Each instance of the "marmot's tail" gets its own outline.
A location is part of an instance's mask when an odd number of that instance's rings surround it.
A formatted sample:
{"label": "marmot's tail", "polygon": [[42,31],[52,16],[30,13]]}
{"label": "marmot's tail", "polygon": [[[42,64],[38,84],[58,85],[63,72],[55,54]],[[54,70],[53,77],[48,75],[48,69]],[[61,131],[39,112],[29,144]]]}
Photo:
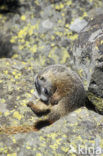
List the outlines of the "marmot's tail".
{"label": "marmot's tail", "polygon": [[45,120],[41,120],[37,121],[34,125],[25,125],[17,126],[3,127],[0,128],[0,134],[8,134],[6,135],[21,133],[38,132],[36,131],[38,131],[44,127],[51,125],[53,122],[51,122],[47,119]]}
{"label": "marmot's tail", "polygon": [[26,133],[36,131],[38,130],[34,128],[36,127],[32,125],[22,125],[20,126],[15,126],[5,127],[1,127],[0,130],[0,134],[7,134],[7,135],[21,133]]}

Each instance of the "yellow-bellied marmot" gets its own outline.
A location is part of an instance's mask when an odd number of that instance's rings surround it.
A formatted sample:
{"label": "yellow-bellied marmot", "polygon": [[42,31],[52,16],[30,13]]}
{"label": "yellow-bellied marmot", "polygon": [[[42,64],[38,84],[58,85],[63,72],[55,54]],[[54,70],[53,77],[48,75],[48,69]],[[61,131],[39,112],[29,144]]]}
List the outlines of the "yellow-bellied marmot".
{"label": "yellow-bellied marmot", "polygon": [[37,97],[40,99],[37,103],[29,102],[28,105],[35,113],[39,116],[39,115],[48,114],[48,115],[47,119],[39,121],[36,122],[35,127],[35,128],[39,129],[43,127],[43,123],[44,125],[48,125],[54,122],[64,115],[66,115],[77,108],[78,108],[84,104],[85,97],[85,93],[84,88],[82,82],[77,74],[73,71],[72,71],[63,65],[52,65],[45,68],[45,69],[39,72],[35,79],[35,83],[36,93]]}

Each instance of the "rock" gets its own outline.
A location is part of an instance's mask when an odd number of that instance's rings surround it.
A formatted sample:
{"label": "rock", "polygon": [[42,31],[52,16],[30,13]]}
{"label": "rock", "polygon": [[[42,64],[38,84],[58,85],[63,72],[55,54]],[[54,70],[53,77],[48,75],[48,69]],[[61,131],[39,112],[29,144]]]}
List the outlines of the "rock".
{"label": "rock", "polygon": [[[67,1],[69,0],[62,1],[58,0],[54,0],[54,4],[49,0],[44,1],[40,0],[37,1],[39,2],[34,1],[20,0],[19,1],[15,0],[9,0],[8,3],[11,1],[14,2],[20,2],[20,6],[16,8],[14,7],[15,10],[12,14],[12,11],[6,15],[2,14],[0,16],[0,32],[5,32],[6,36],[10,36],[9,41],[11,44],[14,52],[12,58],[22,61],[26,61],[29,63],[35,62],[36,65],[39,65],[44,66],[50,64],[58,63],[65,64],[68,66],[72,67],[74,63],[74,58],[72,52],[73,44],[76,39],[78,39],[78,34],[77,34],[73,32],[69,29],[70,24],[74,21],[79,18],[88,23],[89,16],[88,12],[93,8],[95,9],[100,7],[102,3],[102,2],[95,0],[94,0],[94,2],[87,1],[89,0],[83,1]],[[67,41],[65,47],[64,46],[64,41],[66,41],[69,40],[69,45]],[[95,13],[91,13],[92,16]],[[98,11],[101,13],[101,10]]]}
{"label": "rock", "polygon": [[[75,64],[79,72],[80,70],[81,72],[81,76],[88,91],[89,97],[89,98],[93,103],[98,111],[103,112],[103,69],[103,57],[102,59],[103,51],[103,35],[102,31],[103,27],[103,15],[101,14],[94,18],[95,19],[90,20],[89,24],[87,25],[79,35],[79,37],[77,41],[75,43],[73,49],[73,54],[75,58]],[[81,69],[82,66],[82,71]],[[89,91],[88,89],[89,87]]]}
{"label": "rock", "polygon": [[100,97],[103,98],[103,60],[99,59],[98,60],[98,64],[96,66],[92,75],[89,87],[89,91],[95,94],[95,95]]}
{"label": "rock", "polygon": [[12,57],[13,54],[12,45],[9,40],[10,40],[10,37],[5,35],[5,36],[2,34],[0,34],[0,58],[5,57],[10,58],[8,57]]}
{"label": "rock", "polygon": [[[5,156],[8,154],[11,155],[16,155],[20,156],[24,155],[28,156],[33,155],[57,155],[57,153],[60,155],[67,155],[74,154],[76,155],[89,154],[89,148],[93,148],[90,154],[99,154],[103,152],[102,146],[103,130],[103,125],[102,120],[103,116],[98,114],[83,107],[73,112],[62,118],[50,126],[44,128],[38,132],[34,132],[30,129],[24,132],[26,133],[21,133],[20,128],[24,128],[29,127],[34,124],[37,119],[35,115],[25,104],[33,97],[34,87],[34,83],[33,79],[34,75],[39,71],[38,67],[29,65],[28,63],[17,61],[13,59],[1,59],[0,62],[0,107],[0,122],[0,127],[4,127],[4,131],[0,132],[0,155]],[[16,134],[12,134],[14,128],[11,128],[11,134],[7,133],[10,128],[16,126],[17,130],[18,130]],[[5,125],[8,129],[5,130]]]}
{"label": "rock", "polygon": [[53,23],[48,19],[42,22],[42,26],[46,29],[52,29],[53,25]]}
{"label": "rock", "polygon": [[[102,142],[103,132],[102,134],[103,127],[102,120],[102,116],[99,115],[93,112],[89,112],[84,108],[82,109],[70,114],[70,115],[61,119],[51,126],[43,129],[39,132],[10,135],[10,136],[5,135],[1,135],[0,138],[0,146],[2,150],[0,153],[2,155],[7,153],[12,154],[17,154],[18,156],[25,155],[27,156],[32,155],[41,155],[45,156],[45,154],[48,155],[57,155],[57,153],[60,155],[69,155],[71,154],[80,155],[89,153],[89,148],[94,148],[92,152],[92,149],[90,154],[100,154],[103,152],[102,149]],[[97,136],[99,137],[97,139],[96,135]],[[5,148],[6,146],[6,150],[5,152]],[[97,150],[99,147],[99,151]],[[86,152],[85,150],[86,147]]]}
{"label": "rock", "polygon": [[80,32],[88,23],[86,20],[82,19],[82,20],[79,18],[75,19],[74,22],[70,25],[70,29],[75,32],[80,33]]}
{"label": "rock", "polygon": [[93,73],[91,79],[89,86],[89,90],[88,88],[89,91],[88,96],[89,98],[100,112],[103,113],[103,57],[97,59],[97,63],[96,65]]}
{"label": "rock", "polygon": [[[34,156],[65,155],[63,156],[72,155],[102,155],[103,151],[103,116],[98,113],[103,111],[103,86],[102,82],[103,68],[102,64],[103,46],[103,35],[102,31],[103,27],[103,16],[102,9],[98,8],[102,6],[102,1],[95,0],[92,2],[87,0],[75,1],[70,1],[66,0],[64,1],[54,0],[58,3],[52,3],[49,1],[37,0],[39,1],[32,1],[20,0],[21,7],[16,9],[16,13],[0,14],[0,32],[5,40],[1,38],[0,43],[4,43],[0,45],[1,57],[8,57],[8,53],[12,59],[0,59],[0,128],[5,128],[0,133],[0,155],[3,156],[18,156]],[[56,63],[65,64],[78,72],[82,79],[85,87],[88,92],[88,97],[98,111],[96,112],[87,109],[83,107],[62,118],[49,127],[46,127],[37,132],[33,131],[34,122],[39,118],[25,105],[32,97],[35,102],[34,93],[34,75],[38,72],[40,67]],[[79,27],[74,26],[75,30],[71,31],[68,26],[75,21]],[[16,134],[13,135],[15,127],[17,128]],[[94,18],[94,12],[99,15]],[[95,11],[90,13],[90,12],[92,7]],[[9,11],[11,9],[7,8],[6,13]],[[6,50],[7,55],[3,55]],[[76,30],[77,33],[72,32]],[[12,57],[12,51],[14,52]],[[25,133],[20,133],[25,131]]]}
{"label": "rock", "polygon": [[17,0],[8,0],[10,1],[6,0],[4,1],[2,0],[0,2],[0,6],[2,6],[0,9],[0,13],[6,13],[11,12],[15,12],[19,9],[17,8],[20,7],[20,2]]}
{"label": "rock", "polygon": [[[34,87],[33,75],[32,70],[31,72],[32,67],[24,62],[20,62],[15,60],[9,59],[1,59],[0,62],[0,108],[3,108],[1,109],[0,110],[0,114],[2,114],[1,119],[0,125],[2,126],[4,125],[8,126],[22,123],[23,122],[25,123],[28,118],[30,118],[30,120],[27,121],[30,122],[31,122],[31,117],[30,117],[32,112],[30,113],[26,105],[27,101],[31,98],[34,91]],[[14,117],[14,120],[11,119]],[[34,66],[33,68],[35,68]],[[22,121],[21,119],[22,117]]]}

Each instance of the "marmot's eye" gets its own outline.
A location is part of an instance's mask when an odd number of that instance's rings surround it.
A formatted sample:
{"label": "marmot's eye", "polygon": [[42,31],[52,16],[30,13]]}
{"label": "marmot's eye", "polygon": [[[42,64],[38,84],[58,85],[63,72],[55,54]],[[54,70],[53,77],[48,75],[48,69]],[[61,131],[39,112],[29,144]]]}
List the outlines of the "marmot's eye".
{"label": "marmot's eye", "polygon": [[45,78],[44,77],[40,77],[40,80],[45,81]]}

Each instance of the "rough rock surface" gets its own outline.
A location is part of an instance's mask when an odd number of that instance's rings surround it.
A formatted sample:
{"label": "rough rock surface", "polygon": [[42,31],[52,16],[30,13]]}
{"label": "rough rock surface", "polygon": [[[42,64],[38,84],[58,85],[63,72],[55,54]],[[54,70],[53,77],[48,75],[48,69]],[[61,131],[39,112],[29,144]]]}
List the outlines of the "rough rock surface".
{"label": "rough rock surface", "polygon": [[97,62],[97,64],[92,75],[90,83],[88,90],[89,90],[88,95],[89,98],[96,107],[97,109],[98,110],[103,113],[103,54],[102,57],[98,58],[96,64]]}
{"label": "rough rock surface", "polygon": [[[90,152],[97,154],[101,154],[103,146],[103,141],[102,139],[103,135],[102,130],[103,132],[103,117],[97,113],[92,111],[88,111],[84,106],[83,108],[79,109],[63,118],[58,121],[51,126],[45,128],[38,132],[36,132],[20,133],[8,135],[5,131],[0,133],[0,155],[4,156],[9,155],[16,155],[20,156],[27,155],[25,156],[36,155],[55,155],[58,153],[59,156],[73,154],[77,155],[88,154],[90,146],[95,148]],[[34,89],[34,83],[32,75],[37,72],[37,67],[28,65],[29,64],[11,59],[1,59],[0,62],[0,78],[1,76],[0,85],[0,127],[5,127],[17,126],[15,127],[33,125],[37,118],[33,112],[25,105],[33,95]],[[86,146],[87,150],[84,150]]]}
{"label": "rough rock surface", "polygon": [[96,107],[98,109],[103,112],[103,14],[102,14],[98,16],[97,16],[92,20],[89,23],[82,31],[79,35],[79,36],[78,40],[75,41],[73,49],[73,53],[75,58],[75,64],[79,72],[80,70],[81,72],[81,77],[82,77],[87,88],[89,87],[89,93],[88,91],[89,97],[89,98],[93,103]]}
{"label": "rough rock surface", "polygon": [[30,112],[28,114],[28,109],[26,105],[27,101],[32,97],[32,93],[34,92],[33,83],[34,83],[33,76],[31,69],[32,67],[24,62],[22,62],[22,63],[15,60],[9,59],[1,59],[0,62],[0,109],[1,107],[0,111],[2,116],[1,119],[0,117],[1,121],[0,123],[2,127],[4,125],[8,126],[11,125],[22,124],[22,121],[25,125],[25,122],[30,122],[33,115],[32,114],[34,113]]}
{"label": "rough rock surface", "polygon": [[[33,124],[38,119],[35,115],[25,104],[33,97],[34,89],[34,81],[33,77],[38,71],[40,67],[38,66],[44,66],[50,64],[58,63],[65,64],[73,69],[77,70],[83,81],[86,91],[89,88],[88,96],[99,111],[103,112],[103,61],[102,57],[103,53],[103,4],[102,0],[83,0],[77,1],[73,0],[67,1],[69,0],[58,1],[60,0],[54,0],[54,2],[47,0],[36,0],[34,1],[20,0],[21,5],[14,9],[11,7],[5,9],[4,6],[0,6],[0,10],[4,14],[0,14],[0,57],[13,57],[10,59],[0,59],[0,127],[13,126],[20,128],[20,126],[25,127]],[[75,155],[93,155],[97,154],[99,156],[103,154],[103,116],[87,109],[83,107],[56,122],[52,126],[45,128],[38,132],[33,132],[30,128],[27,133],[8,134],[1,132],[0,135],[0,156],[35,156],[56,155],[60,156]],[[79,19],[83,22],[83,20],[87,24],[85,28],[82,22],[84,29],[79,33],[75,32],[79,32],[75,26],[75,22]],[[70,30],[71,24],[75,29]]]}
{"label": "rough rock surface", "polygon": [[[94,12],[95,12],[95,16],[96,15],[102,12],[102,10],[103,4],[101,0],[93,0],[95,1],[87,0],[83,1],[69,0],[71,1],[65,0],[61,1],[59,0],[55,0],[53,4],[51,0],[36,0],[34,1],[20,0],[21,7],[19,9],[19,13],[15,11],[15,15],[10,12],[7,14],[1,14],[0,17],[0,34],[7,37],[8,36],[11,38],[9,39],[10,43],[12,43],[13,58],[31,63],[35,61],[35,64],[44,66],[45,65],[57,63],[66,64],[70,66],[73,66],[74,62],[73,60],[72,47],[73,42],[77,39],[78,39],[78,33],[73,32],[69,29],[71,24],[73,24],[75,20],[81,18],[79,19],[85,20],[86,24],[88,24],[89,16],[94,16]],[[96,12],[97,8],[100,11]],[[89,13],[90,11],[93,12],[93,13]]]}

